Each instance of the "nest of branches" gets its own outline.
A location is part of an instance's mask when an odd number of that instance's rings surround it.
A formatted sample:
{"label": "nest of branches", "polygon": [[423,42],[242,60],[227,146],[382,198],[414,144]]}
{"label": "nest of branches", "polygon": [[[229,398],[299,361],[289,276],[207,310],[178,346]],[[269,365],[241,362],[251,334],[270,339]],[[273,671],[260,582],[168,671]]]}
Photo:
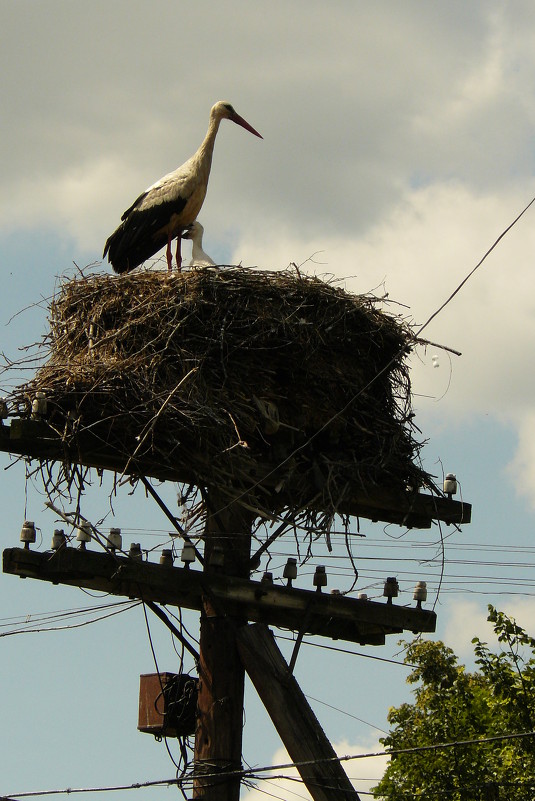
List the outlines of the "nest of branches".
{"label": "nest of branches", "polygon": [[22,416],[39,390],[47,397],[47,421],[63,438],[70,452],[84,452],[87,434],[102,444],[109,464],[132,476],[146,475],[211,488],[239,500],[265,517],[281,511],[310,509],[332,514],[343,510],[356,494],[380,488],[396,491],[419,486],[429,478],[417,464],[419,448],[412,423],[409,372],[404,360],[415,341],[408,323],[382,310],[376,297],[353,295],[330,283],[295,272],[269,272],[237,268],[209,269],[179,273],[139,272],[122,276],[94,275],[64,282],[50,304],[46,360],[29,383],[19,388],[13,397]]}

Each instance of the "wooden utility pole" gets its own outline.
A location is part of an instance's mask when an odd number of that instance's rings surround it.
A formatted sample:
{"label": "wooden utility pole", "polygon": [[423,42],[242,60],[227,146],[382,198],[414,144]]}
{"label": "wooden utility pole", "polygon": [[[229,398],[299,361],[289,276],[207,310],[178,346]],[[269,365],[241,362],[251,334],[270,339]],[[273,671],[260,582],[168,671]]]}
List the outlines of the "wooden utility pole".
{"label": "wooden utility pole", "polygon": [[194,759],[194,784],[193,797],[205,801],[239,801],[241,778],[239,773],[241,769],[244,687],[244,669],[239,656],[236,641],[237,628],[247,622],[241,615],[227,616],[224,606],[210,590],[210,574],[219,573],[223,575],[248,578],[250,553],[252,516],[237,503],[231,503],[219,493],[207,492],[205,499],[207,514],[205,529],[205,564],[206,582],[203,590],[200,629],[200,644],[198,706]]}
{"label": "wooden utility pole", "polygon": [[277,646],[270,630],[262,623],[242,627],[238,634],[238,646],[243,663],[287,750],[314,801],[359,801],[359,797],[341,765],[335,752]]}

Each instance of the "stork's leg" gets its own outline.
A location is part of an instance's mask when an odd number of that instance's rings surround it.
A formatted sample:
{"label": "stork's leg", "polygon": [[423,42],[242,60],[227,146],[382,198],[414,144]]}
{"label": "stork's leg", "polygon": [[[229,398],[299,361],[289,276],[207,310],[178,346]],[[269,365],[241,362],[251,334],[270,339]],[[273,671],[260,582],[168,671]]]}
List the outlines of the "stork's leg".
{"label": "stork's leg", "polygon": [[172,238],[169,234],[168,238],[166,254],[168,268],[168,272],[172,270],[172,257],[171,244]]}
{"label": "stork's leg", "polygon": [[177,269],[180,273],[181,269],[181,264],[182,260],[181,255],[181,241],[182,237],[180,233],[177,238],[176,255],[176,259]]}

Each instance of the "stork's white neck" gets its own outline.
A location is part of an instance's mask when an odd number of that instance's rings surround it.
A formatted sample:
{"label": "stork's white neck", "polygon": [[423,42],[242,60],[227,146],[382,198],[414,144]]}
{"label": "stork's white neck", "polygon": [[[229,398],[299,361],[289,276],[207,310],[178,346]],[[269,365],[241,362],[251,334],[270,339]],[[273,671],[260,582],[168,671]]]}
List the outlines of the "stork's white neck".
{"label": "stork's white neck", "polygon": [[207,133],[196,154],[196,158],[201,162],[207,161],[210,166],[212,157],[215,141],[221,120],[221,117],[211,114]]}

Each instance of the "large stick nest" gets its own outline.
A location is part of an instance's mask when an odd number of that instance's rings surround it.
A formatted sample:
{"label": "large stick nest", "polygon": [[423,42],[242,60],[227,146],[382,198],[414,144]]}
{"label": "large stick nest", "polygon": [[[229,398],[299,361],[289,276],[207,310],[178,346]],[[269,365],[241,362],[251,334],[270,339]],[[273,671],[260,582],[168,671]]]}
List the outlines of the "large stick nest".
{"label": "large stick nest", "polygon": [[50,305],[49,357],[31,382],[19,388],[14,397],[21,414],[38,390],[48,398],[48,422],[73,445],[88,430],[122,458],[127,473],[155,475],[222,491],[269,515],[286,507],[297,511],[309,507],[331,513],[339,511],[359,492],[384,488],[395,492],[418,486],[428,478],[416,463],[420,446],[414,438],[406,357],[414,342],[409,324],[380,310],[376,297],[354,295],[321,280],[291,272],[278,273],[233,268],[194,270],[186,273],[138,272],[124,276],[94,275],[64,282]]}

